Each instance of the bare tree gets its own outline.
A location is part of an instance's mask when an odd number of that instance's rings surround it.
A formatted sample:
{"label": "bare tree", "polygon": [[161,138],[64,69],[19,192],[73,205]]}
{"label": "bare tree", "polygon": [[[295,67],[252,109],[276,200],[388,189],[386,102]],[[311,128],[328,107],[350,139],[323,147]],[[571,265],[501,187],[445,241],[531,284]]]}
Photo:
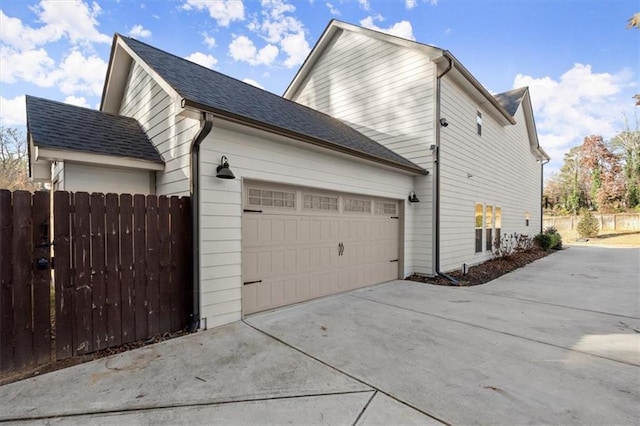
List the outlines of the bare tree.
{"label": "bare tree", "polygon": [[38,184],[29,181],[28,174],[28,148],[25,136],[15,128],[6,127],[0,126],[0,188],[12,190],[26,190],[33,191],[39,188]]}

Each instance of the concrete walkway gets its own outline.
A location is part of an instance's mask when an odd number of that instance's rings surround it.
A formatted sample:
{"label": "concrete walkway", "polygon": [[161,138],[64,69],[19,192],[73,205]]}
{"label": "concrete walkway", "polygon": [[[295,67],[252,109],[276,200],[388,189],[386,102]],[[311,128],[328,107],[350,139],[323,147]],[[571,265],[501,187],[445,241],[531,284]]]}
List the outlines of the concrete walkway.
{"label": "concrete walkway", "polygon": [[483,286],[468,288],[439,287],[411,282],[397,281],[249,317],[245,323],[238,323],[180,338],[0,387],[0,422],[36,424],[184,424],[439,424],[510,424],[533,423],[576,424],[638,424],[640,406],[640,250],[572,247]]}

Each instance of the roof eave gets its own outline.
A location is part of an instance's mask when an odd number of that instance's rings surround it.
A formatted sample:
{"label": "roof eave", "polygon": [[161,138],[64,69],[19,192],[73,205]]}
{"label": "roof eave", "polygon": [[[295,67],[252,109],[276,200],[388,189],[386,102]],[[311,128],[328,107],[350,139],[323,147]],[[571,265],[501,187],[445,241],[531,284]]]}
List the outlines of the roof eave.
{"label": "roof eave", "polygon": [[215,117],[224,119],[232,122],[249,126],[261,130],[278,135],[291,138],[309,144],[360,158],[417,175],[429,175],[428,171],[416,165],[409,165],[396,162],[365,153],[364,152],[339,145],[303,134],[285,129],[256,120],[232,113],[193,101],[185,98],[182,103],[184,108],[193,108],[201,111],[210,113]]}
{"label": "roof eave", "polygon": [[492,105],[509,124],[513,125],[517,124],[515,120],[503,106],[489,92],[460,62],[447,50],[443,50],[443,56],[451,60],[455,69]]}

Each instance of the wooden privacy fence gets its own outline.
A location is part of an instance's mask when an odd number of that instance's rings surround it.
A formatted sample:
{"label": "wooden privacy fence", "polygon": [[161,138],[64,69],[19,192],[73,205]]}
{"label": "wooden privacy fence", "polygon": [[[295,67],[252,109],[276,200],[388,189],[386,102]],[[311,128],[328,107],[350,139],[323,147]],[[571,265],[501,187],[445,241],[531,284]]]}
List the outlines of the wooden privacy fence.
{"label": "wooden privacy fence", "polygon": [[[610,214],[594,213],[594,216],[598,221],[601,233],[611,232],[640,231],[640,213],[626,213]],[[580,216],[545,216],[543,219],[543,227],[545,228],[553,226],[561,232],[574,232],[581,218]]]}
{"label": "wooden privacy fence", "polygon": [[[158,196],[74,193],[59,191],[53,193],[53,243],[49,244],[50,193],[36,193],[0,191],[0,277],[2,284],[0,295],[1,372],[14,371],[57,359],[62,359],[118,346],[184,328],[187,324],[191,285],[191,230],[188,198]],[[47,263],[51,246],[53,251],[53,277]]]}

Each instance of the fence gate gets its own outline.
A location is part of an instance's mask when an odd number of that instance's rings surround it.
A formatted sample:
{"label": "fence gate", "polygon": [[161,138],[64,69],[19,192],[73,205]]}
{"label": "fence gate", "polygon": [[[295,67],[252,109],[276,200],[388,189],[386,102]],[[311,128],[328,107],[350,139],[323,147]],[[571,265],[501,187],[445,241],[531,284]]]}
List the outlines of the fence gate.
{"label": "fence gate", "polygon": [[[188,198],[160,196],[72,193],[62,191],[29,193],[0,190],[0,344],[0,373],[13,372],[51,361],[94,352],[182,329],[187,325],[190,294],[191,230]],[[51,200],[53,200],[53,231],[49,230]]]}

